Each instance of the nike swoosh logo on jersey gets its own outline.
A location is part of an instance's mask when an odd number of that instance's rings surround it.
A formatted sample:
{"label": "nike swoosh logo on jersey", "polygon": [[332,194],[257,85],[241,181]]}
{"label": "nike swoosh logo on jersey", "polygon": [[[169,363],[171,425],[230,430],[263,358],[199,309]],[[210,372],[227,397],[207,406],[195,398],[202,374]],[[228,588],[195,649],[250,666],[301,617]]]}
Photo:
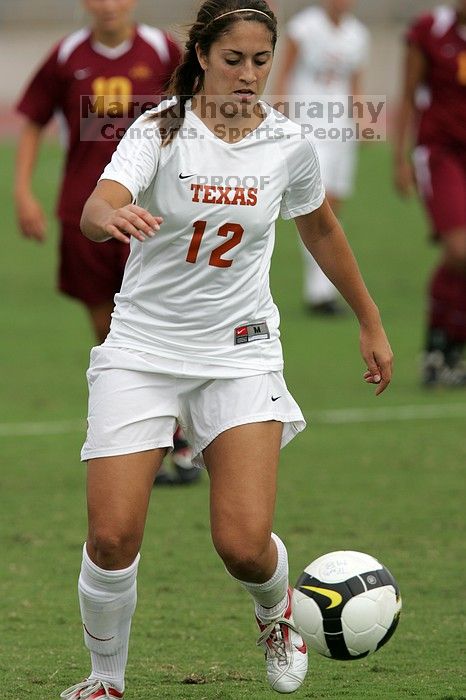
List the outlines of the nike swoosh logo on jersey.
{"label": "nike swoosh logo on jersey", "polygon": [[82,80],[90,76],[92,72],[90,68],[82,68],[84,69],[79,69],[74,72],[74,78],[78,80]]}
{"label": "nike swoosh logo on jersey", "polygon": [[330,589],[326,589],[313,586],[304,585],[299,587],[302,589],[309,590],[318,593],[318,594],[326,597],[330,600],[330,604],[326,608],[327,610],[336,607],[341,603],[343,599],[340,593],[336,591]]}
{"label": "nike swoosh logo on jersey", "polygon": [[195,176],[196,174],[183,175],[181,172],[179,175],[179,179],[187,179]]}
{"label": "nike swoosh logo on jersey", "polygon": [[278,397],[271,396],[272,403],[273,402],[274,402],[281,398],[281,396],[276,396]]}

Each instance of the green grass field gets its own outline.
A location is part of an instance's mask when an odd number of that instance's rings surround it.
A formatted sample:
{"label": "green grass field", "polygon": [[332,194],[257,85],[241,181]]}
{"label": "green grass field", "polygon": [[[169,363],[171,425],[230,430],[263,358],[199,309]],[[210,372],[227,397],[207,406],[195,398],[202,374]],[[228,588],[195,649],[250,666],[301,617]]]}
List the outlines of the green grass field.
{"label": "green grass field", "polygon": [[[293,226],[280,223],[273,270],[273,291],[281,309],[287,380],[311,424],[283,453],[275,529],[288,543],[292,580],[310,560],[327,551],[346,548],[367,551],[385,563],[397,577],[405,601],[401,622],[394,639],[376,655],[355,663],[340,663],[312,655],[309,676],[296,698],[361,700],[411,698],[466,699],[464,667],[464,495],[466,391],[425,392],[418,385],[418,357],[422,339],[424,284],[436,253],[426,245],[426,226],[418,203],[399,203],[391,191],[388,150],[383,147],[363,148],[357,195],[345,210],[344,222],[368,284],[381,309],[396,356],[396,374],[391,388],[378,399],[363,382],[356,324],[352,318],[335,321],[310,319],[301,304],[299,251]],[[88,670],[77,607],[76,582],[85,530],[84,471],[78,457],[83,435],[78,425],[86,410],[85,370],[92,338],[83,309],[54,292],[56,229],[51,225],[50,241],[42,247],[20,239],[16,232],[11,201],[12,147],[4,144],[0,149],[2,219],[1,292],[0,517],[0,695],[3,700],[54,700],[63,688],[81,679]],[[139,576],[139,603],[134,621],[127,680],[127,700],[263,700],[276,696],[267,686],[249,599],[226,575],[210,543],[208,520],[208,478],[193,488],[154,491]],[[35,186],[51,214],[60,161],[59,150],[50,144],[43,151]]]}

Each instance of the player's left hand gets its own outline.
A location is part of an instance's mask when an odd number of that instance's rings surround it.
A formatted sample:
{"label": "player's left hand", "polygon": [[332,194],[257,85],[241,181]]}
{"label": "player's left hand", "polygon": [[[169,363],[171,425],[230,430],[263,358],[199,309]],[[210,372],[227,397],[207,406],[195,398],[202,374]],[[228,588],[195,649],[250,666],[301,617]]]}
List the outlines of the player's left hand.
{"label": "player's left hand", "polygon": [[376,396],[380,395],[389,385],[392,377],[393,369],[393,353],[382,325],[379,325],[374,328],[361,328],[360,341],[361,354],[367,366],[367,370],[364,374],[365,383],[378,385],[375,392]]}

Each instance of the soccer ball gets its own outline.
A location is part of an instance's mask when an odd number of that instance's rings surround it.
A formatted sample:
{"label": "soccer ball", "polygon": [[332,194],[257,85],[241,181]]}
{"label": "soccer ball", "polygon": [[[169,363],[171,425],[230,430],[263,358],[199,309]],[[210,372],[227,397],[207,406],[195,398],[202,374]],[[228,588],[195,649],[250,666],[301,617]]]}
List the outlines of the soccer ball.
{"label": "soccer ball", "polygon": [[336,551],[321,556],[306,567],[296,583],[292,596],[292,612],[295,625],[308,647],[327,657],[340,660],[350,660],[362,658],[378,650],[391,638],[398,624],[401,608],[401,599],[398,586],[393,576],[381,563],[368,554],[352,551]]}

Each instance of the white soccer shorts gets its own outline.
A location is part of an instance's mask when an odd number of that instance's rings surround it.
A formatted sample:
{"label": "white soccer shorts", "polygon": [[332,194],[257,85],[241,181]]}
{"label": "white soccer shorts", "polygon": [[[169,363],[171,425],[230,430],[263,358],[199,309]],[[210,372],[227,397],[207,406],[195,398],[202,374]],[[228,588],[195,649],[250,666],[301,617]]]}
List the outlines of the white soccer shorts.
{"label": "white soccer shorts", "polygon": [[193,449],[193,464],[198,467],[205,467],[202,452],[221,432],[239,425],[274,420],[283,423],[282,447],[307,426],[301,411],[287,388],[281,371],[237,378],[219,379],[180,377],[151,370],[148,354],[110,347],[100,346],[92,350],[90,367],[87,374],[89,387],[89,401],[87,437],[81,453],[82,460],[128,454],[158,448],[172,448],[176,421],[182,425]]}

